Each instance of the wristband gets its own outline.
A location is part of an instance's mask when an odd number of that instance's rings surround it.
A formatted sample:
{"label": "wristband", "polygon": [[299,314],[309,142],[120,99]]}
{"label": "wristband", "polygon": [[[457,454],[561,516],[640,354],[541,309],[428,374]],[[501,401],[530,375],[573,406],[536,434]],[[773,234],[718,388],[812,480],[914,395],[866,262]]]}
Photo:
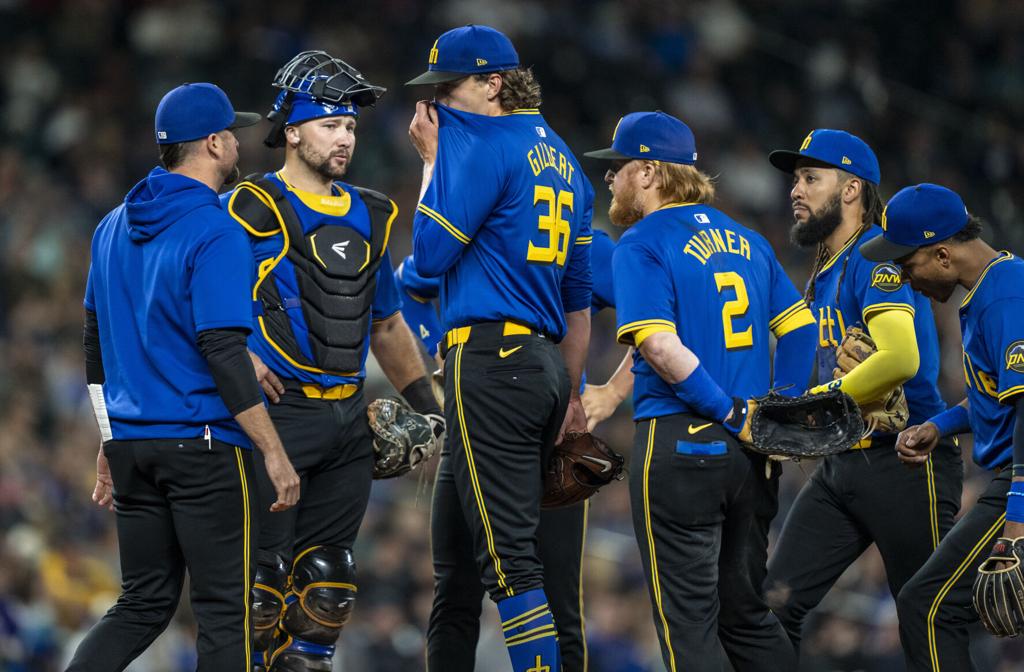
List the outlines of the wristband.
{"label": "wristband", "polygon": [[938,429],[940,436],[944,437],[954,434],[968,433],[971,431],[969,419],[969,415],[967,409],[960,405],[955,405],[929,419],[928,422],[932,422]]}
{"label": "wristband", "polygon": [[699,415],[718,422],[723,422],[733,408],[733,400],[719,386],[706,371],[701,363],[685,380],[671,385],[677,397],[686,403],[688,407]]}
{"label": "wristband", "polygon": [[1024,481],[1013,481],[1007,496],[1006,519],[1008,521],[1019,523],[1024,523]]}
{"label": "wristband", "polygon": [[433,393],[430,381],[426,375],[409,384],[401,393],[403,397],[416,412],[423,415],[432,414],[441,415],[441,410]]}

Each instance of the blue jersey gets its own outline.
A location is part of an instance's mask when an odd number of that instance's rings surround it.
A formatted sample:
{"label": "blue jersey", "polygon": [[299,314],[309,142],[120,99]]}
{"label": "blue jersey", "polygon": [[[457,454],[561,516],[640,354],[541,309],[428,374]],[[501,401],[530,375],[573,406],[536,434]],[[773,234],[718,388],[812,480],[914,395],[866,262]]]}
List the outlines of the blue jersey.
{"label": "blue jersey", "polygon": [[216,192],[194,179],[156,168],[129,192],[123,203],[104,218],[95,231],[84,306],[97,314],[104,373],[103,395],[111,428],[112,440],[200,438],[208,426],[214,439],[246,448],[251,444],[222,401],[208,365],[196,342],[201,331],[228,328],[249,331],[252,318],[251,288],[255,272],[246,234],[219,206]]}
{"label": "blue jersey", "polygon": [[[368,241],[371,236],[369,211],[358,192],[351,186],[341,182],[334,182],[334,197],[326,197],[296,189],[283,180],[279,173],[267,173],[266,177],[274,181],[285,195],[302,225],[303,233],[310,233],[327,224],[350,227]],[[362,346],[362,355],[359,371],[348,377],[308,371],[295,365],[267,340],[256,318],[253,331],[249,339],[249,347],[273,371],[280,377],[330,387],[350,383],[360,383],[365,376],[365,362],[369,346],[369,327]],[[401,295],[394,281],[390,257],[385,247],[384,256],[376,275],[376,288],[371,309],[373,320],[380,320],[396,314],[402,307]],[[281,252],[284,242],[282,231],[266,236],[250,236],[252,251],[258,268],[266,260],[276,258]],[[289,296],[299,296],[298,281],[289,264],[279,264],[275,269],[275,279]],[[305,321],[301,306],[290,311],[293,327],[301,334],[306,334]],[[307,357],[312,358],[312,352],[307,338],[298,338],[297,343]],[[221,203],[227,208],[231,192],[221,196]]]}
{"label": "blue jersey", "polygon": [[422,276],[442,275],[440,297],[443,324],[449,329],[477,323],[511,320],[532,326],[560,342],[566,331],[565,313],[587,308],[591,301],[590,243],[593,190],[568,147],[549,126],[537,110],[521,110],[495,117],[467,113],[436,105],[440,129],[434,173],[414,218],[414,257]]}
{"label": "blue jersey", "polygon": [[[765,394],[771,387],[770,331],[779,337],[807,323],[806,304],[779,264],[767,240],[712,207],[692,204],[671,204],[651,213],[621,236],[613,255],[618,341],[632,345],[637,334],[650,329],[675,332],[728,395],[745,398]],[[634,353],[634,416],[636,420],[692,411],[644,359],[637,347]]]}
{"label": "blue jersey", "polygon": [[437,278],[425,278],[419,274],[415,264],[414,258],[411,254],[394,270],[394,279],[403,296],[401,313],[406,323],[413,332],[423,343],[428,352],[432,357],[437,354],[439,342],[444,332],[439,320],[434,304],[439,292],[439,282]]}
{"label": "blue jersey", "polygon": [[905,310],[913,315],[920,362],[917,373],[903,385],[910,412],[909,424],[919,424],[946,408],[937,387],[939,368],[938,338],[930,301],[922,294],[914,292],[902,282],[902,273],[897,266],[889,262],[879,263],[869,261],[860,254],[859,245],[881,234],[881,228],[873,226],[861,236],[852,238],[823,266],[816,276],[812,310],[818,322],[817,376],[819,384],[832,380],[836,362],[836,348],[844,337],[847,327],[860,326],[868,333],[867,320],[872,314],[888,310]]}
{"label": "blue jersey", "polygon": [[1015,423],[1014,397],[1024,391],[1024,261],[1008,252],[1003,252],[991,261],[962,302],[959,311],[963,343],[963,364],[966,381],[970,423],[974,438],[973,459],[981,468],[992,469],[1001,467],[1011,462],[1013,451],[1013,434]]}
{"label": "blue jersey", "polygon": [[591,305],[593,314],[607,308],[614,308],[615,304],[612,265],[612,255],[615,248],[615,243],[604,230],[593,229],[593,241],[591,247],[591,264],[593,279]]}

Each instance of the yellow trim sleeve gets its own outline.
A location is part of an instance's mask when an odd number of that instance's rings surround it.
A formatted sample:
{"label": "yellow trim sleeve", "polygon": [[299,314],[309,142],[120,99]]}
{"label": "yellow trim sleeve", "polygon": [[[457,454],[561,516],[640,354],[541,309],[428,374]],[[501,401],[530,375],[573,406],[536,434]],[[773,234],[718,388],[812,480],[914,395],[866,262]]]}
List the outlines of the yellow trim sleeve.
{"label": "yellow trim sleeve", "polygon": [[881,312],[896,311],[904,311],[908,313],[913,317],[915,313],[913,306],[905,303],[897,303],[887,302],[883,303],[873,304],[864,308],[862,316],[866,323],[870,321],[871,317],[876,314]]}
{"label": "yellow trim sleeve", "polygon": [[880,399],[897,386],[914,376],[918,370],[920,359],[912,313],[902,304],[896,304],[895,308],[873,313],[867,320],[869,332],[879,350],[841,379],[841,389],[848,394],[859,404],[866,403]]}
{"label": "yellow trim sleeve", "polygon": [[664,325],[654,325],[656,326],[645,327],[633,333],[633,340],[637,348],[640,347],[644,341],[650,336],[656,333],[661,333],[666,332],[675,334],[676,332],[675,328]]}
{"label": "yellow trim sleeve", "polygon": [[777,322],[773,321],[770,327],[776,338],[780,338],[793,331],[816,322],[813,315],[801,300],[801,307],[794,311],[787,311],[779,316],[781,320]]}
{"label": "yellow trim sleeve", "polygon": [[421,203],[417,206],[417,210],[436,222],[446,231],[462,244],[467,244],[472,241],[469,237],[452,224],[438,212]]}
{"label": "yellow trim sleeve", "polygon": [[669,331],[676,332],[676,326],[674,322],[668,320],[658,319],[649,319],[631,322],[620,327],[617,331],[617,342],[629,345],[634,345],[635,332],[640,331],[649,327],[666,327],[665,331]]}
{"label": "yellow trim sleeve", "polygon": [[1009,388],[998,395],[998,400],[1000,403],[1004,403],[1012,397],[1024,392],[1024,385],[1018,385],[1013,387]]}

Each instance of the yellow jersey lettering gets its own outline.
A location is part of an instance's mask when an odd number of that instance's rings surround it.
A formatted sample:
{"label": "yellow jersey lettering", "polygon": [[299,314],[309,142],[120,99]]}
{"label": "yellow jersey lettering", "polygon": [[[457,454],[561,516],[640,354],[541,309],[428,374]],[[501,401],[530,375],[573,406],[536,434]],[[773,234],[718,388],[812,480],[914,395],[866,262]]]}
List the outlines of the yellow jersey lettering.
{"label": "yellow jersey lettering", "polygon": [[721,232],[719,229],[709,229],[708,231],[715,243],[715,250],[719,252],[726,251],[726,245]]}
{"label": "yellow jersey lettering", "polygon": [[542,171],[543,167],[540,163],[536,155],[536,148],[532,148],[527,154],[527,159],[530,166],[533,172],[534,176],[539,176],[540,172]]}
{"label": "yellow jersey lettering", "polygon": [[740,242],[740,255],[745,257],[749,261],[751,257],[750,245],[748,240],[744,236],[739,236]]}
{"label": "yellow jersey lettering", "polygon": [[555,171],[565,180],[567,184],[571,184],[574,172],[574,168],[566,155],[545,143],[539,142],[528,152],[526,157],[534,176],[539,176],[542,171],[549,168]]}
{"label": "yellow jersey lettering", "polygon": [[998,398],[998,384],[994,377],[979,369],[976,370],[977,377],[981,390],[993,398]]}
{"label": "yellow jersey lettering", "polygon": [[728,245],[728,252],[734,254],[740,254],[739,249],[735,244],[736,234],[730,230],[726,230],[726,238]]}
{"label": "yellow jersey lettering", "polygon": [[684,253],[692,255],[695,258],[703,265],[706,265],[707,258],[697,251],[696,247],[693,240],[689,241],[684,248]]}
{"label": "yellow jersey lettering", "polygon": [[691,254],[700,260],[703,266],[714,253],[727,253],[741,256],[749,261],[751,257],[751,249],[749,241],[743,236],[733,231],[714,228],[698,231],[693,234],[684,247],[684,253]]}

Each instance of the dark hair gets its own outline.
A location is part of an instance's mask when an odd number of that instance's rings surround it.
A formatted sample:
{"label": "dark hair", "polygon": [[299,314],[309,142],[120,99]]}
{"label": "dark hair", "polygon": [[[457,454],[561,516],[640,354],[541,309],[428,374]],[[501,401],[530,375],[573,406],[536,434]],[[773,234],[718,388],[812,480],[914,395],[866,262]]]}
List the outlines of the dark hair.
{"label": "dark hair", "polygon": [[862,184],[861,197],[863,209],[863,224],[868,225],[879,223],[881,220],[885,205],[880,195],[878,186],[872,183],[862,179]]}
{"label": "dark hair", "polygon": [[160,161],[163,167],[167,170],[172,170],[178,167],[185,161],[195,148],[197,140],[177,143],[159,145]]}
{"label": "dark hair", "polygon": [[959,231],[950,238],[954,243],[965,243],[979,238],[983,230],[983,221],[978,217],[969,213],[967,224]]}
{"label": "dark hair", "polygon": [[[542,104],[541,87],[534,77],[531,68],[519,68],[499,72],[503,80],[503,84],[499,94],[499,102],[504,112],[509,112],[519,109],[527,109],[538,108]],[[487,80],[491,73],[473,75],[479,80]]]}

